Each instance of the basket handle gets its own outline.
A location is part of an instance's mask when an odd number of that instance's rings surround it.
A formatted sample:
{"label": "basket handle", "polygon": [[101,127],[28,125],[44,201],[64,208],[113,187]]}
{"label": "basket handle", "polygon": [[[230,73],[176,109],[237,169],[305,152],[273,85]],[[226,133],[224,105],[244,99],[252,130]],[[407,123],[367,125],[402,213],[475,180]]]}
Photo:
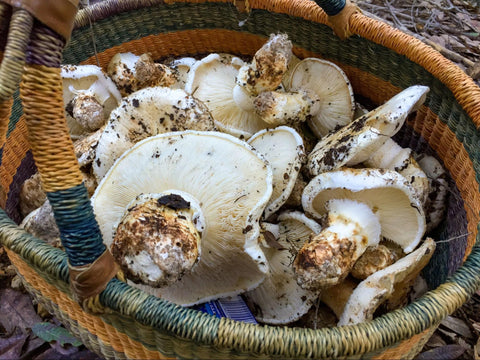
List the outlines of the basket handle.
{"label": "basket handle", "polygon": [[5,143],[6,136],[13,98],[13,94],[18,88],[21,78],[25,61],[25,55],[31,30],[33,23],[33,18],[28,12],[22,9],[14,9],[5,3],[0,3],[0,20],[2,24],[0,26],[0,48],[4,49],[3,54],[0,54],[0,147]]}
{"label": "basket handle", "polygon": [[328,16],[328,20],[336,35],[341,39],[345,39],[352,35],[349,26],[349,20],[352,15],[356,13],[361,13],[361,10],[353,3],[349,0],[313,0],[321,7]]}
{"label": "basket handle", "polygon": [[[60,230],[60,236],[68,258],[70,273],[70,284],[73,297],[88,310],[101,310],[95,300],[108,283],[119,271],[111,254],[103,243],[99,227],[96,220],[78,163],[65,119],[61,72],[62,52],[71,32],[78,5],[78,0],[15,0],[15,4],[20,6],[35,18],[28,40],[24,66],[20,86],[20,92],[28,133],[28,137],[34,160],[41,178],[43,187],[52,206],[56,222]],[[0,0],[6,2],[11,0]]]}

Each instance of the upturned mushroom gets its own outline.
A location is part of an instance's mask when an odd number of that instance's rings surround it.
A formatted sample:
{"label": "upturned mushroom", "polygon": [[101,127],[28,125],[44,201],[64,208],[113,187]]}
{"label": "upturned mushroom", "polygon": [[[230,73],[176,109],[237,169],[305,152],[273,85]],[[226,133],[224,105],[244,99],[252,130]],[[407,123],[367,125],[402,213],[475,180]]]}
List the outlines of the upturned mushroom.
{"label": "upturned mushroom", "polygon": [[265,279],[258,287],[244,294],[257,320],[264,323],[273,324],[286,324],[297,320],[305,314],[315,302],[319,295],[319,289],[313,290],[304,289],[297,284],[292,264],[294,257],[305,241],[321,231],[321,226],[313,220],[308,218],[302,213],[298,211],[282,212],[278,217],[278,229],[277,246],[264,247],[263,250],[268,261],[269,269]]}
{"label": "upturned mushroom", "polygon": [[119,157],[136,143],[150,136],[173,131],[193,130],[206,131],[215,129],[214,122],[208,109],[199,101],[181,89],[172,89],[165,87],[149,87],[138,91],[124,98],[119,106],[111,114],[108,122],[98,141],[93,168],[93,172],[99,182],[108,170]]}
{"label": "upturned mushroom", "polygon": [[113,56],[108,65],[107,72],[110,77],[117,86],[122,96],[126,96],[136,91],[147,87],[158,86],[163,86],[168,87],[176,82],[174,71],[166,65],[159,63],[155,63],[149,53],[138,55],[128,52],[126,53],[118,53]]}
{"label": "upturned mushroom", "polygon": [[211,54],[196,62],[190,72],[185,87],[185,91],[201,101],[207,106],[215,120],[215,126],[221,131],[239,137],[247,139],[257,132],[270,126],[255,113],[253,102],[253,98],[244,92],[235,82],[240,67],[245,64],[240,58],[227,54]]}
{"label": "upturned mushroom", "polygon": [[281,207],[288,199],[293,189],[301,167],[305,159],[303,141],[299,134],[292,128],[285,126],[281,126],[274,129],[266,129],[259,132],[252,136],[247,142],[264,156],[272,168],[273,176],[273,191],[272,196],[265,209],[264,218],[267,219]]}
{"label": "upturned mushroom", "polygon": [[[128,204],[140,194],[155,194],[168,192],[186,194],[198,204],[205,220],[200,243],[201,255],[198,263],[175,282],[157,289],[145,284],[134,284],[150,293],[181,305],[190,305],[243,292],[252,289],[262,282],[268,269],[267,260],[258,243],[260,229],[259,220],[272,192],[272,172],[262,156],[246,143],[229,135],[216,132],[183,131],[162,134],[150,137],[138,143],[118,159],[101,182],[92,198],[92,203],[106,246],[111,247],[121,218],[128,209]],[[132,216],[141,223],[142,211]],[[123,263],[124,266],[133,267],[131,263]],[[137,243],[143,240],[128,238]],[[180,221],[183,215],[176,214]],[[138,275],[136,281],[143,277]]]}
{"label": "upturned mushroom", "polygon": [[415,191],[416,196],[418,197],[422,204],[426,203],[429,191],[429,181],[425,173],[415,159],[411,149],[402,147],[392,139],[388,138],[383,145],[378,148],[363,164],[368,167],[394,170],[398,172],[410,182]]}
{"label": "upturned mushroom", "polygon": [[415,85],[404,90],[393,97],[384,104],[337,130],[323,137],[308,156],[306,167],[312,177],[324,172],[338,169],[343,166],[353,166],[364,162],[392,136],[400,130],[408,114],[419,108],[423,103],[429,90],[426,86]]}
{"label": "upturned mushroom", "polygon": [[430,260],[436,247],[435,241],[430,238],[426,238],[422,245],[417,249],[384,269],[376,272],[358,284],[355,289],[349,297],[341,314],[339,319],[338,326],[356,324],[373,319],[374,313],[383,302],[392,297],[402,297],[406,298],[405,290],[412,286],[414,281],[422,270]]}
{"label": "upturned mushroom", "polygon": [[302,203],[305,213],[315,218],[320,218],[328,212],[325,204],[332,199],[351,199],[367,204],[379,219],[381,226],[381,236],[401,246],[404,252],[408,253],[414,250],[421,240],[425,231],[425,218],[422,205],[415,192],[408,180],[397,172],[392,170],[360,168],[361,169],[344,168],[339,170],[319,174],[308,183],[302,196]]}
{"label": "upturned mushroom", "polygon": [[120,93],[113,81],[97,66],[93,65],[63,65],[61,68],[61,73],[63,85],[63,100],[66,107],[65,111],[67,123],[72,138],[77,138],[96,130],[105,124],[111,111],[120,103],[122,98]]}
{"label": "upturned mushroom", "polygon": [[173,89],[185,89],[185,85],[187,81],[189,73],[197,60],[191,57],[183,57],[181,58],[175,59],[168,63],[168,67],[174,72],[175,81],[172,85],[168,86]]}
{"label": "upturned mushroom", "polygon": [[380,240],[380,223],[378,217],[366,204],[348,199],[333,199],[326,202],[325,207],[328,213],[326,225],[321,232],[306,242],[296,255],[293,265],[298,284],[303,288],[312,290],[325,288],[336,284],[345,279],[359,257],[363,254],[367,247],[377,245]]}

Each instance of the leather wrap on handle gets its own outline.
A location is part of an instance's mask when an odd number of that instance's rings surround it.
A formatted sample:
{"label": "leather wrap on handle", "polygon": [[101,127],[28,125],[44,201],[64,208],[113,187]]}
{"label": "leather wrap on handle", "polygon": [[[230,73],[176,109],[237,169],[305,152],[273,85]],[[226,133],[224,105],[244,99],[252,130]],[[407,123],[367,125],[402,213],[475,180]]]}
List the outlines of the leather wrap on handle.
{"label": "leather wrap on handle", "polygon": [[352,15],[356,13],[360,13],[361,11],[356,5],[349,0],[314,0],[325,12],[328,16],[329,23],[333,29],[335,34],[341,39],[345,39],[352,35],[349,25],[349,20]]}
{"label": "leather wrap on handle", "polygon": [[69,39],[73,28],[73,21],[78,9],[79,0],[0,0],[0,1],[8,4],[15,8],[25,9],[37,19],[62,36],[67,40]]}

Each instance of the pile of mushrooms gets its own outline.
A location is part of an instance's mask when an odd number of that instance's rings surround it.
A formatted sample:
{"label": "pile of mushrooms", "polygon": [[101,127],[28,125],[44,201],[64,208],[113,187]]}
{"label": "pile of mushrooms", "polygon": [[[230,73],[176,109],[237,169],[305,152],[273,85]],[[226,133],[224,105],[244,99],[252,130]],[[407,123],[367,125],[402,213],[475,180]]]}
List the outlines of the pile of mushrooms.
{"label": "pile of mushrooms", "polygon": [[[197,59],[187,57],[161,62],[146,54],[121,53],[114,56],[105,71],[93,65],[66,66],[62,69],[65,109],[78,160],[91,194],[91,202],[105,242],[123,271],[129,283],[154,295],[185,306],[191,306],[214,299],[241,294],[259,322],[269,324],[290,324],[301,319],[319,302],[329,306],[341,325],[371,320],[378,307],[385,306],[390,310],[405,304],[408,292],[435,250],[435,241],[424,236],[442,221],[448,189],[442,164],[433,157],[415,153],[397,144],[393,138],[403,125],[408,115],[420,108],[428,93],[428,87],[419,85],[405,89],[377,108],[358,114],[352,87],[341,68],[329,61],[315,58],[300,59],[292,53],[293,46],[286,34],[272,34],[251,60],[224,53],[213,54]],[[59,235],[52,212],[35,176],[24,184],[20,204],[25,218],[21,225],[29,232],[57,244]]]}

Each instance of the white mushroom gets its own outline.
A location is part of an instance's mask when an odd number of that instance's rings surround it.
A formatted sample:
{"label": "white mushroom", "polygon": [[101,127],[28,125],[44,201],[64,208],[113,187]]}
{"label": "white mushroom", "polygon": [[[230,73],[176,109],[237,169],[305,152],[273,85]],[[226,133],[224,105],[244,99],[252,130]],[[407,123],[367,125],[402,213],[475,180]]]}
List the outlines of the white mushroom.
{"label": "white mushroom", "polygon": [[19,195],[19,205],[20,213],[25,216],[41,206],[45,202],[46,198],[46,194],[43,189],[40,174],[39,172],[35,172],[31,177],[25,180],[21,187]]}
{"label": "white mushroom", "polygon": [[385,143],[376,150],[364,163],[367,167],[388,169],[397,171],[407,179],[411,183],[416,195],[422,204],[426,203],[429,191],[429,182],[427,176],[413,157],[412,150],[409,148],[403,148],[392,139],[388,138]]}
{"label": "white mushroom", "polygon": [[21,222],[20,227],[37,238],[41,239],[55,247],[61,247],[60,230],[56,224],[52,208],[49,201],[46,199],[41,206],[28,214]]}
{"label": "white mushroom", "polygon": [[172,60],[168,65],[174,72],[175,79],[175,83],[170,86],[170,88],[175,89],[185,89],[185,85],[187,81],[189,72],[197,61],[195,58],[189,57],[184,57]]}
{"label": "white mushroom", "polygon": [[318,290],[306,290],[299,286],[296,282],[292,264],[294,257],[305,241],[321,231],[321,226],[313,220],[308,218],[302,213],[298,211],[280,213],[278,218],[279,234],[276,240],[279,246],[263,248],[269,265],[269,270],[264,281],[256,288],[243,294],[255,313],[256,319],[264,323],[273,324],[286,324],[297,320],[306,313],[315,302],[319,294]]}
{"label": "white mushroom", "polygon": [[163,87],[149,87],[138,91],[124,98],[119,107],[112,111],[110,118],[98,142],[93,169],[96,178],[100,181],[115,161],[119,157],[136,143],[150,136],[173,131],[194,130],[206,131],[215,129],[213,120],[209,111],[202,103],[182,90]]}
{"label": "white mushroom", "polygon": [[405,282],[412,283],[431,258],[436,246],[435,241],[428,237],[419,248],[391,265],[382,270],[376,272],[360,283],[355,289],[349,298],[339,319],[338,325],[349,325],[371,320],[375,311],[382,302],[393,296],[397,288],[403,288]]}
{"label": "white mushroom", "polygon": [[327,211],[325,205],[329,199],[352,199],[367,204],[374,212],[380,220],[382,236],[394,242],[403,248],[404,252],[408,253],[415,249],[419,243],[425,231],[425,218],[422,205],[417,197],[410,183],[399,173],[391,170],[363,168],[359,169],[343,168],[343,169],[320,174],[311,180],[305,189],[302,198],[302,203],[305,213],[316,218],[321,218]]}
{"label": "white mushroom", "polygon": [[298,283],[304,288],[313,290],[320,289],[337,284],[345,278],[351,270],[358,258],[363,254],[367,247],[377,245],[380,240],[380,223],[378,218],[367,205],[353,200],[345,199],[331,199],[325,205],[328,215],[327,224],[318,235],[312,238],[298,251],[293,264]]}
{"label": "white mushroom", "polygon": [[263,280],[268,267],[266,260],[257,240],[260,232],[259,220],[272,191],[272,171],[261,156],[246,143],[226,134],[215,132],[184,131],[153,136],[141,141],[119,158],[99,185],[91,201],[106,245],[110,247],[113,240],[116,225],[124,213],[128,204],[140,194],[145,194],[180,191],[194,198],[202,210],[205,220],[205,227],[202,233],[200,260],[194,268],[173,284],[159,289],[137,285],[150,293],[178,304],[191,305],[212,299],[240,293],[255,287]]}
{"label": "white mushroom", "polygon": [[186,92],[200,100],[207,106],[215,120],[215,125],[220,131],[228,133],[237,137],[249,138],[255,133],[270,126],[255,113],[253,102],[254,98],[245,93],[240,87],[236,85],[235,80],[239,69],[244,63],[241,59],[227,54],[211,54],[196,62],[189,74],[185,87]]}
{"label": "white mushroom", "polygon": [[294,129],[285,126],[281,126],[274,129],[266,129],[259,132],[252,136],[247,142],[264,156],[272,168],[273,174],[273,191],[272,196],[267,205],[264,216],[266,220],[281,207],[286,202],[290,195],[296,182],[296,180],[305,157],[302,138]]}
{"label": "white mushroom", "polygon": [[411,86],[393,97],[384,104],[374,110],[344,126],[338,130],[327,135],[320,140],[308,157],[307,166],[310,174],[314,176],[326,171],[334,170],[344,166],[353,166],[365,161],[382,145],[401,128],[408,114],[419,108],[424,101],[429,90],[427,86]]}
{"label": "white mushroom", "polygon": [[338,127],[349,123],[353,120],[353,116],[355,108],[354,94],[349,80],[343,70],[333,63],[328,61],[316,58],[306,58],[299,62],[292,71],[290,83],[287,87],[287,91],[294,92],[303,92],[307,94],[314,103],[310,110],[310,115],[307,121],[312,130],[319,139],[330,131]]}
{"label": "white mushroom", "polygon": [[66,107],[66,117],[72,138],[76,138],[86,133],[96,130],[104,125],[110,113],[121,102],[121,95],[113,81],[97,66],[93,65],[62,65],[61,72],[63,87],[63,100]]}
{"label": "white mushroom", "polygon": [[113,56],[108,65],[107,73],[117,86],[122,96],[126,96],[140,89],[153,86],[169,86],[175,83],[176,79],[173,70],[166,65],[154,62],[150,55],[146,53],[139,56],[129,52],[125,53],[118,53]]}

